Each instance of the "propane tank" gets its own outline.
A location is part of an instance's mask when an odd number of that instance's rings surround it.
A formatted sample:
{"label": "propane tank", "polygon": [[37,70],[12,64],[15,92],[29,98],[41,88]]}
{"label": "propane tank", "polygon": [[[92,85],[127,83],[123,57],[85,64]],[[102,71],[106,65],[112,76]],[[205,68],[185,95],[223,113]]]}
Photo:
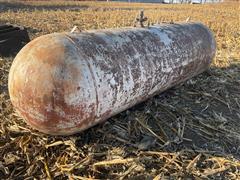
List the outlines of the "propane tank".
{"label": "propane tank", "polygon": [[155,95],[200,73],[206,70],[214,56],[216,49],[216,44],[213,35],[208,28],[199,23],[186,23],[182,24],[164,24],[147,27],[95,30],[76,33],[55,33],[39,37],[27,44],[17,55],[11,67],[9,77],[9,92],[12,103],[21,117],[34,128],[45,133],[55,135],[69,135],[82,131]]}

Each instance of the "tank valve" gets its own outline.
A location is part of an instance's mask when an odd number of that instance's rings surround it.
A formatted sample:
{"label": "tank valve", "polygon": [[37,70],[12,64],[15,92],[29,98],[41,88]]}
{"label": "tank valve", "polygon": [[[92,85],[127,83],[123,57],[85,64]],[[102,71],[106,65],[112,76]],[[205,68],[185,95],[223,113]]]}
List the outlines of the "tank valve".
{"label": "tank valve", "polygon": [[144,24],[144,22],[148,20],[148,18],[146,17],[144,17],[144,10],[143,9],[139,12],[139,16],[136,18],[135,22],[134,27],[145,27]]}

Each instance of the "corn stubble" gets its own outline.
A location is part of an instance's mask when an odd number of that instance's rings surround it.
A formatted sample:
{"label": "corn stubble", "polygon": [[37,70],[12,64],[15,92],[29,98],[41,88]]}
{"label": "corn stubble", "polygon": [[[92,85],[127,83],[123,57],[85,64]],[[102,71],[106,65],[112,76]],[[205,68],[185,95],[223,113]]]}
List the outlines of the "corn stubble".
{"label": "corn stubble", "polygon": [[12,3],[1,1],[4,6],[0,12],[0,23],[7,23],[20,24],[27,27],[31,37],[34,38],[44,34],[55,32],[70,31],[75,25],[80,30],[133,26],[135,18],[140,8],[144,8],[150,24],[168,22],[187,21],[201,21],[212,29],[215,35],[218,49],[215,60],[208,71],[194,78],[114,117],[105,123],[73,136],[65,137],[48,136],[35,131],[25,124],[23,120],[19,118],[13,108],[9,99],[7,84],[8,71],[14,57],[0,57],[0,172],[0,179],[89,179],[158,179],[170,177],[183,179],[188,178],[218,178],[237,179],[240,175],[240,128],[239,124],[240,118],[240,29],[237,2],[233,2],[218,4],[194,5],[163,5],[141,4],[94,2],[54,2],[31,1]]}

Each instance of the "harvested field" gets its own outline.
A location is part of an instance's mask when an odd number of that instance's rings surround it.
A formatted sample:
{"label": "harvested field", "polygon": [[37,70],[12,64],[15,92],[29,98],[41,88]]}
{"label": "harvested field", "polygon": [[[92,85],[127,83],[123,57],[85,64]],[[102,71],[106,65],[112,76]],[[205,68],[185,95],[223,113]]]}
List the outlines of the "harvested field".
{"label": "harvested field", "polygon": [[14,57],[0,57],[0,172],[0,179],[156,179],[236,179],[240,178],[240,31],[239,2],[229,2],[217,4],[193,5],[181,4],[170,5],[159,4],[115,3],[98,2],[54,1],[50,2],[46,1],[0,1],[0,24],[9,23],[22,25],[26,27],[32,39],[45,34],[56,32],[70,31],[76,25],[81,30],[124,27],[133,25],[134,20],[141,8],[145,8],[145,14],[149,19],[149,24],[165,22],[194,21],[201,21],[214,32],[217,43],[217,52],[214,61],[209,69],[200,75],[191,79],[184,83],[166,91],[120,114],[113,117],[104,123],[72,136],[49,136],[32,129],[22,119],[18,117],[10,102],[8,91],[8,73]]}

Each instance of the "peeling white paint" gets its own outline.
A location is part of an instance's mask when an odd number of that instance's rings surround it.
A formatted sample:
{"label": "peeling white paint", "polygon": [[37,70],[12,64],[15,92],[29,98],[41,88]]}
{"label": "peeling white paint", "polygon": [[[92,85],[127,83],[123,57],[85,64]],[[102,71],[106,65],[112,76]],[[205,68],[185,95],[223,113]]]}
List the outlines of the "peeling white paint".
{"label": "peeling white paint", "polygon": [[157,26],[153,26],[155,27],[150,28],[150,31],[155,34],[159,36],[161,42],[163,42],[165,46],[169,46],[172,42],[172,39],[169,37],[167,32],[162,29],[160,28],[162,27]]}
{"label": "peeling white paint", "polygon": [[117,83],[114,78],[114,76],[110,81],[111,86],[114,87],[116,84],[117,86]]}

